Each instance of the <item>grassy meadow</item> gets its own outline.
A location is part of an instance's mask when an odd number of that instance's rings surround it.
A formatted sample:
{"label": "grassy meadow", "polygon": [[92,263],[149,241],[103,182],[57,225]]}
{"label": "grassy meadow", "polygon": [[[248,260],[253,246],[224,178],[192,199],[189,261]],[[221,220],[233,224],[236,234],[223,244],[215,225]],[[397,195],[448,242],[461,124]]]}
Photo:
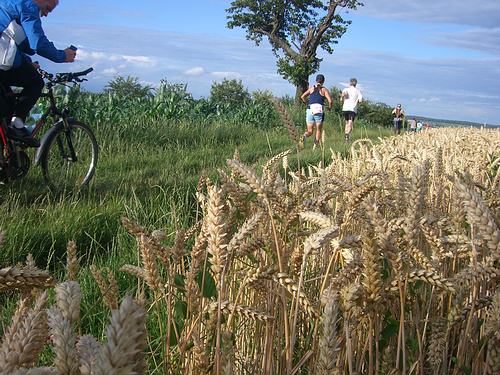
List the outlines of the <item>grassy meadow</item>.
{"label": "grassy meadow", "polygon": [[[79,116],[93,126],[101,148],[98,169],[90,188],[78,194],[55,195],[46,190],[40,172],[33,169],[24,180],[0,187],[0,228],[4,231],[0,255],[1,328],[4,336],[0,350],[0,373],[28,373],[35,365],[39,374],[369,374],[495,374],[499,368],[500,296],[497,289],[500,234],[498,227],[500,138],[497,130],[439,129],[389,138],[389,129],[371,124],[366,117],[357,122],[350,144],[343,144],[343,121],[336,110],[326,115],[324,147],[313,151],[311,138],[301,151],[296,140],[305,129],[303,108],[285,105],[278,111],[249,106],[234,114],[219,106],[199,100],[188,118],[177,119],[169,103],[157,105],[157,112],[147,112],[155,98],[118,105],[112,96],[82,96],[76,99]],[[189,111],[180,99],[178,109]],[[49,292],[29,293],[33,288]]]}
{"label": "grassy meadow", "polygon": [[[196,212],[194,193],[201,176],[217,179],[217,168],[224,168],[237,149],[242,161],[251,164],[258,164],[287,149],[295,147],[288,134],[285,126],[264,128],[246,123],[235,124],[224,121],[200,124],[192,122],[158,119],[144,115],[142,119],[130,118],[119,123],[92,123],[100,148],[98,167],[90,188],[80,194],[52,195],[45,185],[38,167],[33,167],[26,178],[0,187],[0,206],[3,214],[0,219],[0,228],[8,233],[0,258],[0,265],[8,265],[24,259],[29,252],[45,267],[47,259],[56,260],[65,254],[67,240],[73,239],[85,250],[82,255],[89,261],[94,257],[106,259],[116,250],[117,235],[121,233],[119,218],[124,215],[155,228],[164,228],[169,232],[193,222]],[[330,114],[325,125],[325,147],[320,150],[312,150],[312,138],[308,139],[305,149],[300,153],[300,160],[305,165],[310,164],[327,163],[332,151],[348,154],[348,146],[344,145],[340,120],[337,115]],[[376,128],[362,122],[353,133],[353,140],[364,138],[378,139],[389,134],[388,130]],[[301,133],[306,129],[301,110],[296,112],[295,121]],[[56,269],[57,262],[48,262],[47,267]],[[289,160],[291,164],[298,162],[296,157]]]}

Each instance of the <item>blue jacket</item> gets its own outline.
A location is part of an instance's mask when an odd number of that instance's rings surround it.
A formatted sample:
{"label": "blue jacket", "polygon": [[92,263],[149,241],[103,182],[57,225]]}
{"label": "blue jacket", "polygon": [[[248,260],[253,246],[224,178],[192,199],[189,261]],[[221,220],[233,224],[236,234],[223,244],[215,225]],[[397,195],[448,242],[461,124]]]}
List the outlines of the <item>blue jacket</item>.
{"label": "blue jacket", "polygon": [[27,38],[18,48],[13,67],[17,67],[21,64],[23,60],[32,60],[24,54],[34,55],[35,53],[54,62],[60,63],[65,61],[66,57],[65,52],[56,48],[53,43],[48,40],[43,31],[40,16],[40,10],[33,0],[0,0],[0,30],[3,32],[11,22],[12,20],[16,20],[23,28]]}

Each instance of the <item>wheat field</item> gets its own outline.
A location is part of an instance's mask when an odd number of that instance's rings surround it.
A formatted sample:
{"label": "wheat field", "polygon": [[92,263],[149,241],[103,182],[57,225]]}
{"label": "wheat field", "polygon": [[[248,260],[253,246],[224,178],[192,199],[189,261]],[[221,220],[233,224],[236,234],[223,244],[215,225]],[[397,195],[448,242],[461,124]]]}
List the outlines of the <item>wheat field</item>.
{"label": "wheat field", "polygon": [[[201,177],[196,194],[199,214],[195,225],[177,231],[170,242],[166,232],[123,217],[122,224],[137,241],[137,262],[111,271],[89,266],[111,314],[108,327],[99,338],[84,333],[79,325],[82,293],[75,242],[68,243],[66,276],[58,281],[27,259],[26,263],[0,270],[0,292],[19,295],[17,308],[10,322],[5,322],[0,350],[0,374],[334,374],[500,374],[500,295],[497,284],[500,273],[500,131],[481,129],[432,129],[422,133],[386,138],[375,146],[368,139],[353,142],[349,158],[332,152],[329,163],[316,165],[289,165],[289,157],[299,152],[297,132],[284,110],[281,115],[297,148],[282,152],[260,167],[243,164],[236,152],[217,182]],[[138,281],[134,290],[119,291],[115,276],[124,273]]]}

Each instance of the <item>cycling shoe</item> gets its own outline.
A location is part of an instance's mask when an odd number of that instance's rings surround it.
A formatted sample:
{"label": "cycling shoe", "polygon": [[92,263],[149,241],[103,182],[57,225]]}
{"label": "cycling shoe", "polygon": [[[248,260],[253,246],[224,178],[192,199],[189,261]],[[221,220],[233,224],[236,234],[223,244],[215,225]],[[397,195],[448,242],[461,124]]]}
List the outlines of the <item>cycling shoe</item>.
{"label": "cycling shoe", "polygon": [[29,147],[38,147],[40,146],[40,142],[32,136],[32,135],[29,131],[29,130],[24,127],[22,128],[8,127],[8,137],[14,140],[22,142],[24,144]]}

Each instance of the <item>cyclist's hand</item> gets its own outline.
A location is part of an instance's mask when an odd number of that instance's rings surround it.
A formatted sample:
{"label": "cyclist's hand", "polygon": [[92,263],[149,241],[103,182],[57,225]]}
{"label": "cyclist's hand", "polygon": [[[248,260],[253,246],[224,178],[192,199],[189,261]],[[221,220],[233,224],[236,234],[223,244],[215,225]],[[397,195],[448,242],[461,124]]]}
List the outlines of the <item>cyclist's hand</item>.
{"label": "cyclist's hand", "polygon": [[74,62],[76,55],[76,51],[69,48],[68,48],[64,50],[66,57],[65,62]]}
{"label": "cyclist's hand", "polygon": [[33,67],[38,70],[39,68],[40,70],[40,66],[38,62],[39,61],[34,61],[36,62],[32,62]]}

